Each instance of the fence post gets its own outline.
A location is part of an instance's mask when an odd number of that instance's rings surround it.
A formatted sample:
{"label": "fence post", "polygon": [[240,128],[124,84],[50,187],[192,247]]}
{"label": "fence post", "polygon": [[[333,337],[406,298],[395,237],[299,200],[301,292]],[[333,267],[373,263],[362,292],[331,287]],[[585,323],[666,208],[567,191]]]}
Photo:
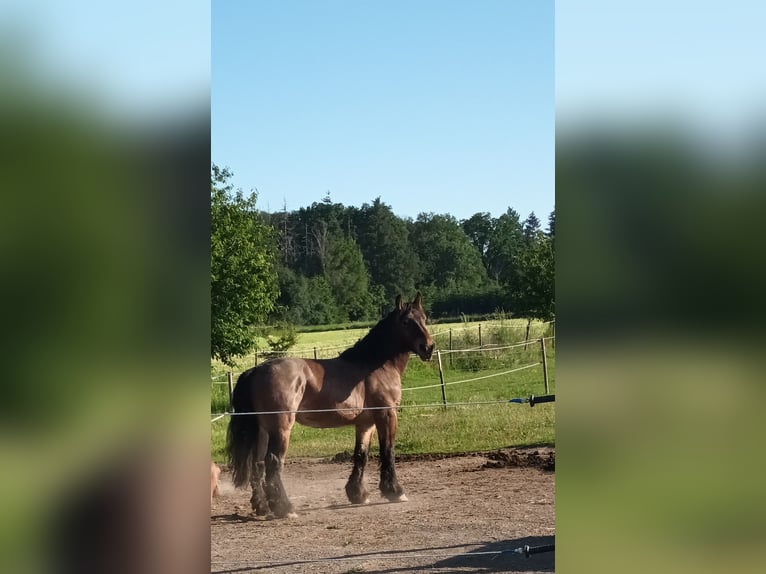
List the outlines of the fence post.
{"label": "fence post", "polygon": [[229,397],[229,412],[233,412],[233,375],[232,371],[228,371],[227,374],[228,389]]}
{"label": "fence post", "polygon": [[532,318],[528,318],[528,321],[526,329],[525,342],[524,350],[527,350],[528,345],[527,341],[529,340],[530,329],[531,323]]}
{"label": "fence post", "polygon": [[314,360],[317,360],[317,348],[315,347],[313,347],[313,350]]}
{"label": "fence post", "polygon": [[544,381],[545,393],[548,394],[549,392],[549,385],[547,365],[547,360],[545,343],[545,339],[541,337],[540,340],[542,356],[542,362]]}
{"label": "fence post", "polygon": [[257,367],[258,365],[258,352],[256,349],[255,353],[254,366]]}
{"label": "fence post", "polygon": [[551,323],[552,348],[555,349],[555,321],[554,319]]}
{"label": "fence post", "polygon": [[443,404],[446,407],[447,402],[446,397],[446,391],[444,378],[440,351],[437,351],[437,358],[441,385],[441,389]]}
{"label": "fence post", "polygon": [[449,359],[450,367],[454,366],[453,365],[453,358],[452,360],[453,352],[452,354],[453,346],[453,339],[452,328],[450,328],[449,331],[449,351],[450,349]]}
{"label": "fence post", "polygon": [[481,322],[478,326],[478,337],[479,347],[482,347],[482,337]]}

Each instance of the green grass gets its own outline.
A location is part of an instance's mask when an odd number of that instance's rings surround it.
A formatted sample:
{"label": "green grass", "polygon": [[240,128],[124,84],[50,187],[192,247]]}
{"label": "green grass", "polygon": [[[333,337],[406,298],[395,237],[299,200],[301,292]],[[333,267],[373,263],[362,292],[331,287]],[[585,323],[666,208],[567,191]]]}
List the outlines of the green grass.
{"label": "green grass", "polygon": [[[411,454],[469,452],[516,446],[555,443],[555,407],[552,402],[530,407],[526,404],[505,404],[442,407],[441,387],[420,390],[403,391],[397,436],[397,452]],[[542,367],[538,365],[518,372],[471,382],[446,386],[447,403],[506,401],[511,398],[545,394]],[[493,359],[485,353],[459,353],[442,356],[446,383],[491,375],[540,361],[540,345],[535,343],[526,350],[519,348],[494,353]],[[354,449],[354,428],[314,429],[295,424],[292,433],[288,457],[326,457]],[[410,361],[403,377],[403,390],[440,383],[436,357],[426,364],[415,358]],[[213,459],[220,462],[225,461],[224,446],[228,416],[212,423],[211,446]],[[211,412],[223,412],[228,404],[227,385],[213,385]],[[548,359],[549,392],[555,393],[555,352],[549,340],[546,346]],[[491,333],[492,326],[484,322],[482,328]],[[377,452],[376,437],[370,452]],[[531,334],[538,337],[544,334],[540,326],[540,332]],[[417,407],[432,404],[441,405],[436,407]],[[311,332],[312,336],[329,334]]]}
{"label": "green grass", "polygon": [[352,329],[368,329],[375,325],[377,321],[358,321],[354,322],[338,324],[318,325],[309,325],[297,327],[297,331],[301,333],[312,333],[321,332],[340,331]]}

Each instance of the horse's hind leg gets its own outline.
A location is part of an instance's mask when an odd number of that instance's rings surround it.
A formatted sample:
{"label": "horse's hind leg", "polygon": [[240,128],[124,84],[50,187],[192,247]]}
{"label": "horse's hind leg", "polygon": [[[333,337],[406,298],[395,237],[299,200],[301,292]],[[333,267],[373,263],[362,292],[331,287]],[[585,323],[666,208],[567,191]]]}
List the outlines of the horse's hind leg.
{"label": "horse's hind leg", "polygon": [[287,424],[278,429],[269,433],[268,445],[265,460],[265,492],[271,510],[276,517],[285,517],[293,513],[293,507],[288,498],[281,479],[281,473],[284,457],[288,448],[290,431],[292,424],[292,420]]}
{"label": "horse's hind leg", "polygon": [[264,459],[266,454],[268,435],[262,428],[258,436],[258,441],[254,455],[251,462],[252,466],[251,481],[252,496],[250,501],[252,510],[259,516],[268,514],[270,510],[264,489],[265,469],[265,464]]}
{"label": "horse's hind leg", "polygon": [[365,488],[363,482],[364,471],[367,461],[370,440],[375,427],[371,424],[366,426],[356,426],[356,440],[353,461],[353,468],[345,488],[349,501],[355,504],[361,504],[369,502],[369,494]]}
{"label": "horse's hind leg", "polygon": [[407,499],[396,477],[394,458],[394,449],[397,426],[397,414],[394,408],[380,411],[376,416],[375,423],[379,435],[380,455],[380,481],[379,488],[384,497],[391,501],[406,501]]}

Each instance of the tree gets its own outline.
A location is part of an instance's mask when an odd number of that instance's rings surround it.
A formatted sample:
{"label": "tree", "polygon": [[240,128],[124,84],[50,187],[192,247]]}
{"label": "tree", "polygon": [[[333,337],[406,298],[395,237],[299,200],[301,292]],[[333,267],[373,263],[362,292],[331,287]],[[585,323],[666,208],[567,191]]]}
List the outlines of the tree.
{"label": "tree", "polygon": [[486,255],[490,239],[495,226],[495,221],[489,213],[483,212],[475,214],[466,220],[462,221],[461,226],[473,245],[477,248],[486,264]]}
{"label": "tree", "polygon": [[464,232],[457,220],[452,215],[438,215],[421,213],[413,225],[411,241],[421,263],[423,274],[423,282],[441,289],[448,288],[453,290],[474,289],[486,282],[487,277],[479,251]]}
{"label": "tree", "polygon": [[[322,274],[329,247],[330,237],[342,234],[345,222],[345,210],[343,204],[331,204],[329,195],[326,195],[322,202],[315,202],[309,207],[301,208],[297,211],[290,214],[290,225],[284,227],[292,230],[292,244],[294,251],[294,255],[290,257],[284,256],[290,267],[309,277]],[[283,241],[283,245],[288,245],[288,241]]]}
{"label": "tree", "polygon": [[332,290],[325,277],[321,275],[306,279],[306,291],[307,299],[306,303],[307,321],[308,324],[328,324],[341,322],[342,316],[338,309],[333,296]]}
{"label": "tree", "polygon": [[324,275],[333,294],[342,321],[367,319],[375,315],[376,308],[369,291],[369,281],[362,254],[355,241],[344,237],[334,237],[330,241],[324,268]]}
{"label": "tree", "polygon": [[533,316],[549,319],[553,318],[555,311],[554,287],[555,283],[553,239],[539,231],[526,250],[522,252],[519,263],[522,279],[518,293],[518,303],[523,313]]}
{"label": "tree", "polygon": [[525,241],[529,244],[535,237],[535,236],[540,229],[540,222],[534,212],[531,212],[523,224],[522,231]]}
{"label": "tree", "polygon": [[408,231],[406,222],[395,215],[389,206],[376,197],[371,205],[366,203],[354,214],[355,218],[356,238],[373,282],[383,287],[386,300],[391,301],[400,293],[413,293],[418,279],[418,264],[417,257],[408,239]]}
{"label": "tree", "polygon": [[279,283],[281,292],[274,317],[275,320],[301,325],[309,325],[328,324],[340,322],[342,318],[333,296],[332,290],[324,276],[320,275],[309,278],[288,268],[284,267],[279,269]]}
{"label": "tree", "polygon": [[256,195],[245,197],[240,189],[234,194],[230,180],[232,173],[213,164],[211,171],[211,356],[232,366],[234,357],[249,352],[255,346],[254,326],[264,321],[271,310],[279,293],[274,266],[276,251],[276,244],[272,228],[260,220],[256,210]]}
{"label": "tree", "polygon": [[506,213],[500,216],[497,220],[488,245],[486,258],[489,275],[510,287],[512,292],[518,290],[520,279],[520,263],[519,258],[524,247],[523,232],[518,213],[510,207]]}

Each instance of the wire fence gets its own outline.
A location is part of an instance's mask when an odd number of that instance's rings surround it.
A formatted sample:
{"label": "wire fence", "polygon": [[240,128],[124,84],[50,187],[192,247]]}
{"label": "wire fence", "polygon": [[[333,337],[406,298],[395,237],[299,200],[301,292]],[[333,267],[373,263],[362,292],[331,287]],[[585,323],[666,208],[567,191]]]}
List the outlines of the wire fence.
{"label": "wire fence", "polygon": [[[484,323],[467,324],[464,326],[432,331],[431,336],[443,354],[481,351],[492,348],[499,350],[520,346],[526,347],[538,341],[541,337],[551,341],[555,349],[555,321],[535,321],[528,319],[524,320],[499,321]],[[275,358],[288,357],[321,359],[338,357],[343,350],[353,346],[357,339],[350,338],[339,345],[302,347],[284,351],[256,351],[253,356],[253,366],[257,366],[260,362]],[[210,380],[219,384],[226,384],[226,372],[214,374]]]}
{"label": "wire fence", "polygon": [[461,384],[497,377],[504,376],[516,372],[540,365],[542,363],[538,362],[513,369],[488,375],[466,379],[462,380],[415,387],[410,387],[402,388],[402,392],[434,388],[445,386]]}
{"label": "wire fence", "polygon": [[[425,399],[432,402],[412,403],[408,401],[396,407],[354,407],[330,409],[264,412],[260,414],[275,414],[338,411],[355,411],[396,408],[433,408],[437,407],[498,404],[519,401],[515,399],[480,400],[479,393],[473,393],[477,399],[470,401],[448,401],[445,388],[460,385],[493,379],[499,382],[508,382],[511,375],[535,368],[540,368],[539,392],[549,394],[548,352],[555,348],[555,336],[549,335],[532,340],[525,340],[510,344],[488,343],[479,347],[438,350],[435,355],[436,360],[429,363],[411,363],[414,369],[420,369],[419,379],[433,377],[434,384],[402,387],[403,396],[412,397],[418,392],[441,388],[441,402],[433,402],[439,398],[433,394]],[[213,378],[210,385],[228,385],[228,392],[215,392],[211,424],[231,415],[259,413],[233,413],[231,402],[235,378],[234,371]],[[498,372],[478,374],[489,370]],[[478,376],[465,376],[473,372]],[[219,380],[222,376],[227,378],[223,381]]]}
{"label": "wire fence", "polygon": [[[431,331],[431,336],[443,352],[456,350],[460,351],[469,348],[483,348],[489,345],[503,345],[492,340],[500,339],[513,342],[536,341],[542,336],[555,337],[555,321],[540,321],[529,319],[523,319],[490,321],[486,323],[467,323],[463,326]],[[357,340],[351,337],[346,341],[338,345],[303,347],[284,351],[270,350],[257,350],[253,355],[253,366],[270,359],[284,357],[323,359],[337,357],[341,352],[354,344]],[[212,380],[225,383],[225,373],[212,376]]]}
{"label": "wire fence", "polygon": [[518,404],[529,402],[529,398],[525,397],[519,398],[515,397],[510,399],[503,399],[487,401],[451,402],[446,404],[440,403],[416,404],[404,404],[396,406],[354,407],[340,407],[321,409],[303,409],[287,410],[265,411],[231,412],[222,413],[213,419],[211,423],[223,417],[232,416],[274,415],[291,414],[310,414],[336,412],[353,412],[376,411],[396,409],[433,408],[458,407],[465,407],[481,405]]}

